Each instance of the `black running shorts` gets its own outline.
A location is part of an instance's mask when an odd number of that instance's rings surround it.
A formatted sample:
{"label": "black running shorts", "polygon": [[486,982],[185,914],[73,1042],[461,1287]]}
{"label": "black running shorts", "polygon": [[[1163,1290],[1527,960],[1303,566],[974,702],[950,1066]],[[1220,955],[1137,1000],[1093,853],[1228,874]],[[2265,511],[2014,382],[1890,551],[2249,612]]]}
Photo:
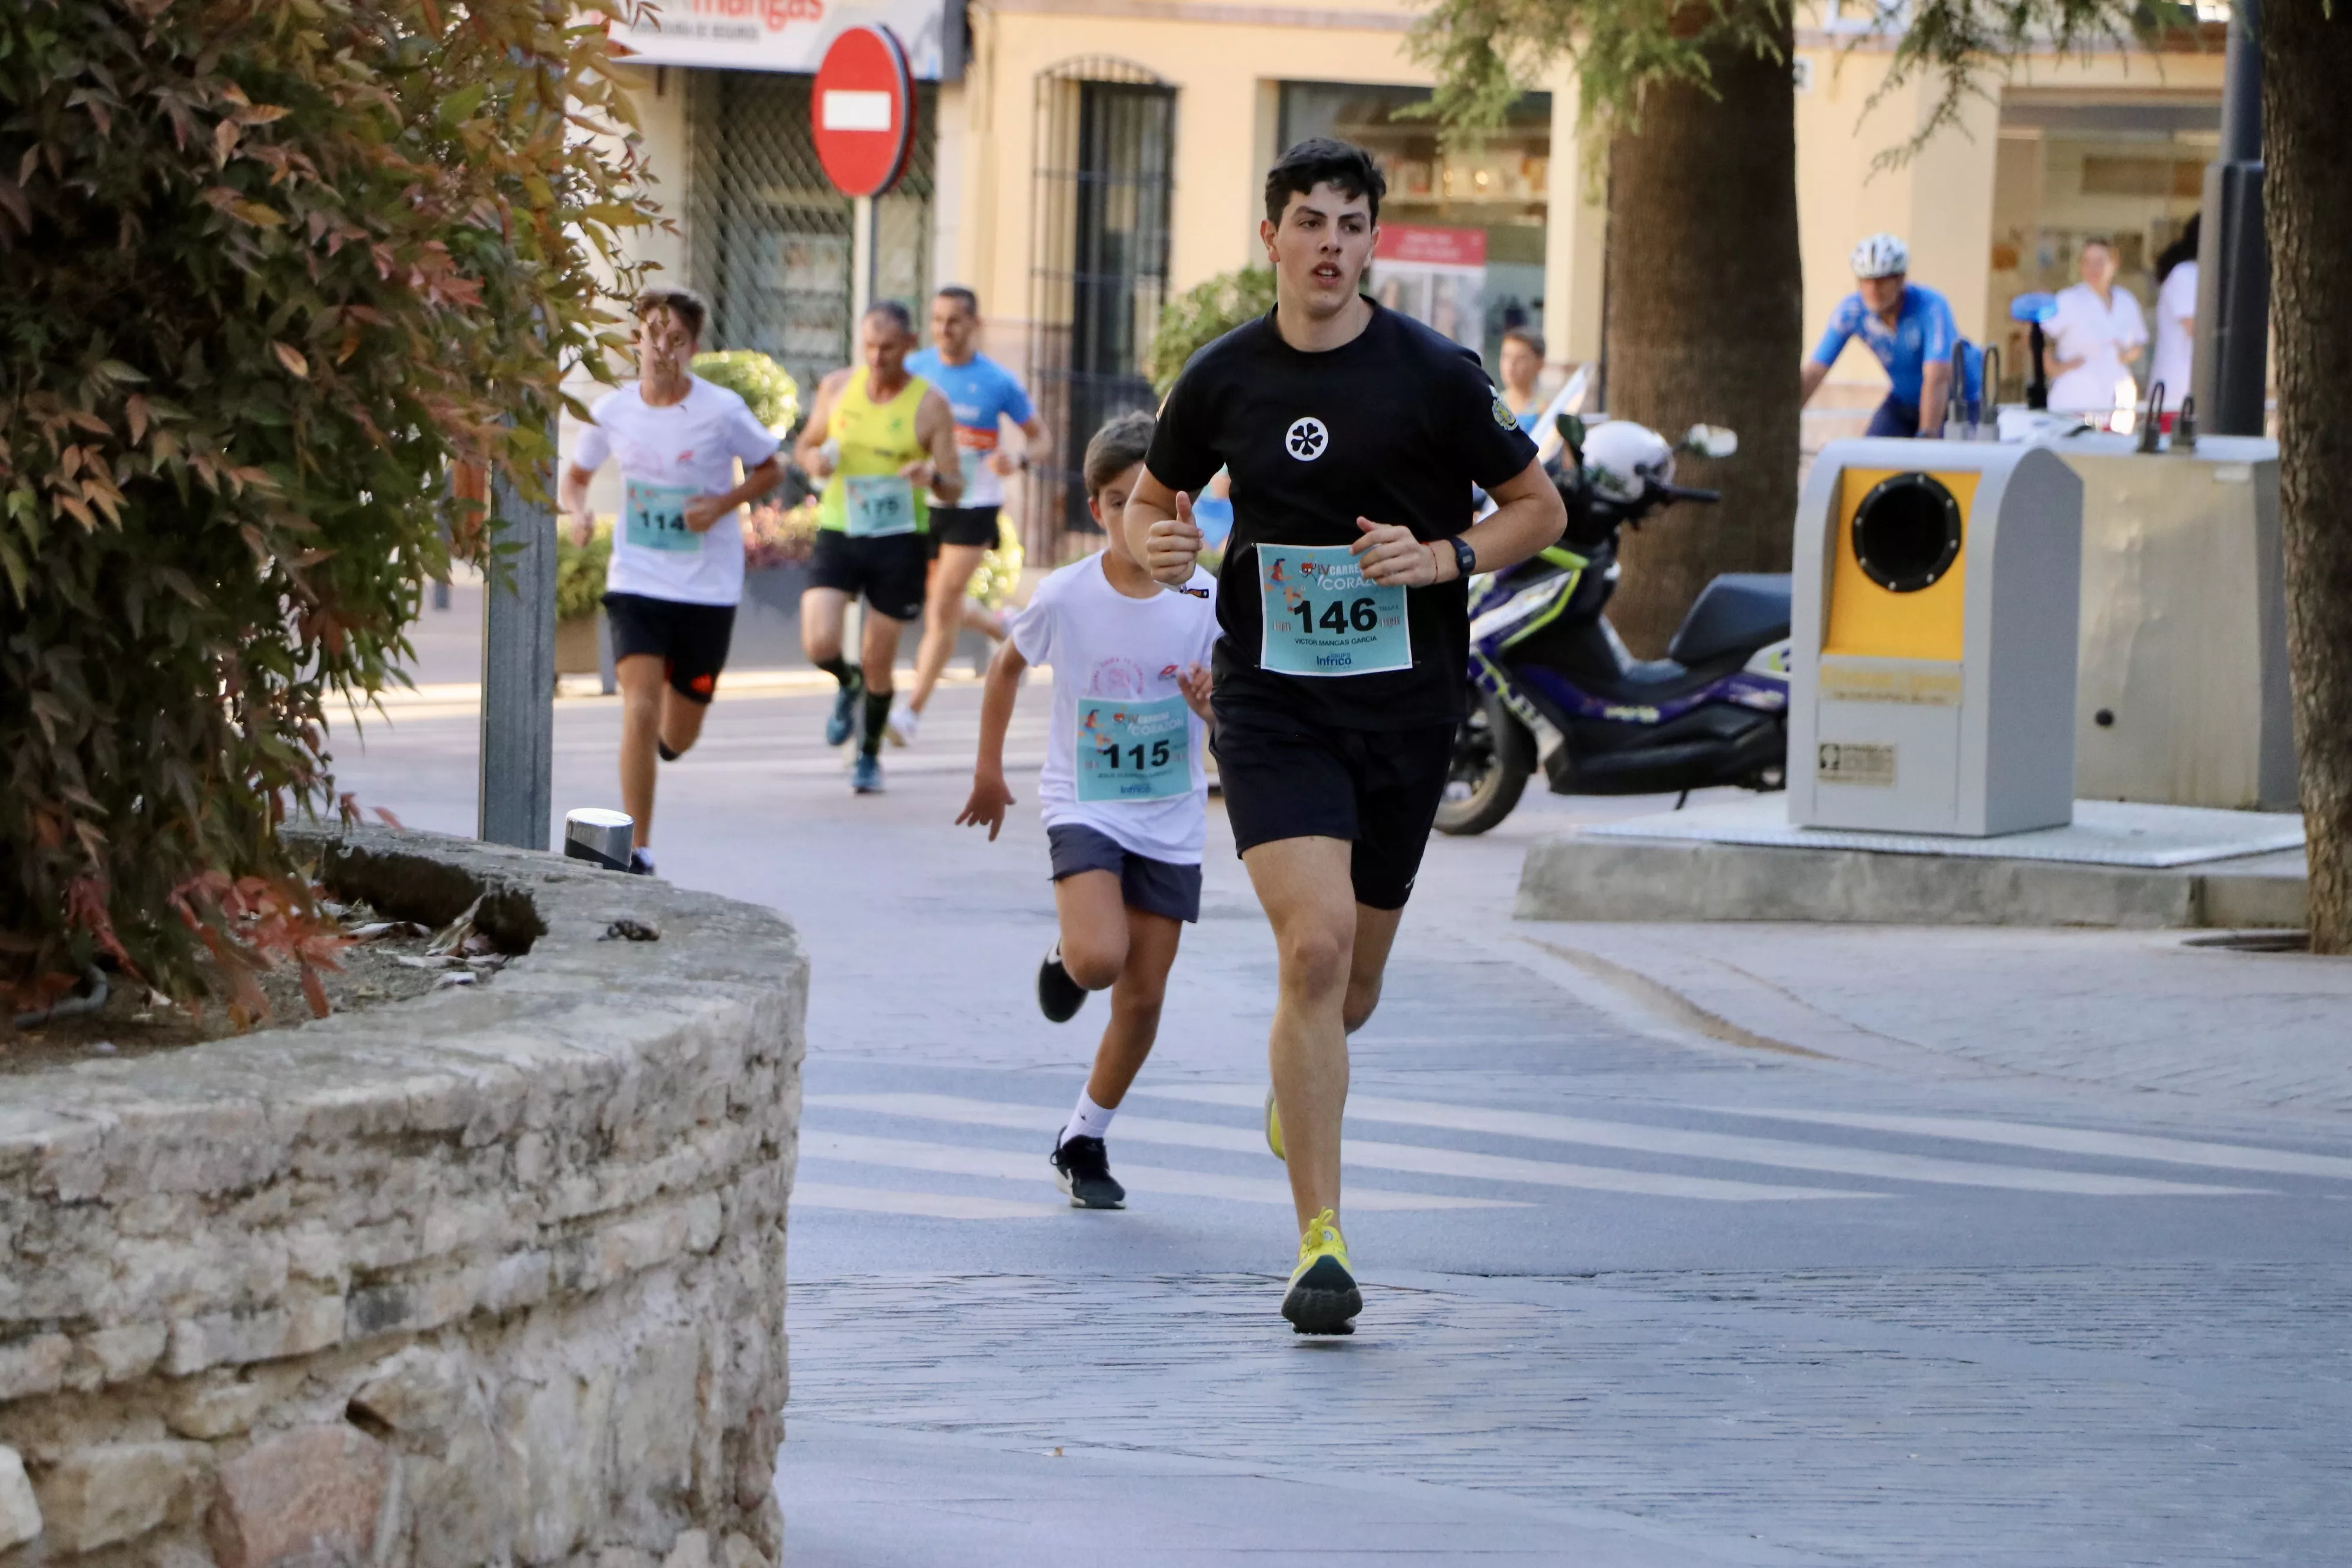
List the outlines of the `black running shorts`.
{"label": "black running shorts", "polygon": [[603,597],[615,661],[646,655],[664,659],[668,686],[688,700],[709,703],[729,653],[736,607],[680,602],[626,593],[608,593]]}
{"label": "black running shorts", "polygon": [[1198,921],[1202,879],[1201,868],[1166,862],[1128,851],[1108,835],[1084,824],[1062,824],[1047,827],[1054,881],[1086,871],[1105,870],[1120,878],[1123,902],[1129,908],[1187,923]]}
{"label": "black running shorts", "polygon": [[961,545],[992,549],[1000,543],[999,506],[993,505],[952,508],[933,508],[929,514],[929,532],[935,545]]}
{"label": "black running shorts", "polygon": [[930,546],[927,534],[917,532],[853,539],[844,531],[827,529],[817,532],[811,565],[811,586],[840,591],[855,600],[861,595],[877,614],[903,622],[919,620],[924,611]]}
{"label": "black running shorts", "polygon": [[1217,721],[1213,745],[1237,852],[1285,838],[1324,837],[1352,842],[1351,872],[1356,900],[1383,911],[1402,909],[1411,893],[1445,786],[1454,737],[1454,726],[1370,731],[1314,722],[1265,703],[1234,700],[1222,685],[1213,701]]}

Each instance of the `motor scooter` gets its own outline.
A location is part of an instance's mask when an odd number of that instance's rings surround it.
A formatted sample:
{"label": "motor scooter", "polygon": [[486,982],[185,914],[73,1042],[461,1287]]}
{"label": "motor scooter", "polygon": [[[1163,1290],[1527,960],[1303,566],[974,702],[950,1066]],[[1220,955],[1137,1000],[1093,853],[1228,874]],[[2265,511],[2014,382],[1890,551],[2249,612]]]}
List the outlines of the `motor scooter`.
{"label": "motor scooter", "polygon": [[[1585,425],[1573,415],[1558,416],[1563,447],[1546,466],[1570,512],[1563,541],[1520,565],[1474,579],[1470,591],[1470,710],[1459,731],[1436,828],[1451,835],[1482,834],[1507,817],[1538,767],[1553,794],[1643,795],[1731,784],[1763,791],[1785,786],[1790,584],[1788,574],[1727,574],[1713,580],[1692,606],[1661,660],[1634,659],[1603,614],[1620,577],[1619,533],[1674,503],[1716,504],[1720,493],[1673,484],[1675,447],[1652,430],[1623,420]],[[1729,457],[1738,447],[1733,431],[1698,425],[1678,447],[1709,458]]]}

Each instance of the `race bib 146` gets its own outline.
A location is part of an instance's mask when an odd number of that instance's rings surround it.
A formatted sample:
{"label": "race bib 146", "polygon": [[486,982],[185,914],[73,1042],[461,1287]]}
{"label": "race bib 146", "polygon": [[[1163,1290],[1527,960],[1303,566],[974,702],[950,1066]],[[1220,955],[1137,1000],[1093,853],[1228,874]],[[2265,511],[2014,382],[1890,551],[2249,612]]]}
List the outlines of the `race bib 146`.
{"label": "race bib 146", "polygon": [[1364,576],[1353,553],[1346,546],[1300,547],[1264,544],[1256,547],[1263,613],[1261,668],[1270,671],[1307,677],[1332,677],[1408,669],[1413,663],[1404,586],[1377,584]]}

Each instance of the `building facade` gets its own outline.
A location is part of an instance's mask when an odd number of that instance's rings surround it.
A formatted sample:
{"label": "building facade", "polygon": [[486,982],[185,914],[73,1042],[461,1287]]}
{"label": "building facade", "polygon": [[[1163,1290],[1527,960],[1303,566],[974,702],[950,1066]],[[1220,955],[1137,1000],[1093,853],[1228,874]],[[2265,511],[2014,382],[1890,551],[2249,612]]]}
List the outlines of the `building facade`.
{"label": "building facade", "polygon": [[[1281,147],[1310,134],[1341,134],[1375,151],[1391,184],[1372,289],[1492,359],[1506,326],[1538,325],[1557,375],[1601,355],[1607,225],[1578,136],[1576,85],[1564,67],[1520,100],[1505,132],[1475,153],[1449,152],[1422,118],[1432,79],[1407,47],[1415,6],[1389,0],[1003,0],[966,5],[952,0],[693,0],[666,36],[629,35],[646,152],[677,229],[649,238],[643,254],[712,299],[712,345],[768,351],[808,385],[849,356],[855,301],[896,297],[917,308],[938,283],[961,282],[982,298],[987,352],[1024,375],[1061,458],[1039,470],[1014,501],[1033,559],[1050,562],[1089,543],[1071,457],[1108,415],[1153,401],[1141,364],[1160,308],[1173,292],[1261,261],[1262,173]],[[2078,246],[2093,234],[2117,241],[2125,287],[2153,304],[2152,260],[2197,205],[2197,178],[2217,139],[2221,58],[2217,30],[2203,51],[2035,58],[1909,160],[1886,168],[1881,155],[1908,141],[1932,105],[1917,84],[1883,92],[1889,43],[1828,1],[1801,33],[1795,77],[1804,310],[1812,332],[1852,285],[1845,257],[1856,237],[1884,228],[1910,242],[1914,279],[1945,292],[1971,339],[2002,344],[2011,384],[2021,381],[2023,348],[2007,319],[2012,295],[2070,282]],[[858,22],[886,22],[907,42],[920,83],[914,156],[899,190],[875,202],[869,230],[818,170],[809,127],[810,83],[825,42]],[[1807,419],[1808,445],[1843,432],[1883,395],[1883,375],[1857,344],[1840,362]]]}

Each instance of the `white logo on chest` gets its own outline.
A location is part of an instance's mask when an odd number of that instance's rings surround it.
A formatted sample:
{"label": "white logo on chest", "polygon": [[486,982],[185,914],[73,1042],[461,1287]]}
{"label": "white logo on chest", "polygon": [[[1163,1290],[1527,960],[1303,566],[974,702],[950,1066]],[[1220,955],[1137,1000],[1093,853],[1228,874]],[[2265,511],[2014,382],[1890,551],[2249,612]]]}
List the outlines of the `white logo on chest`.
{"label": "white logo on chest", "polygon": [[1285,440],[1286,448],[1293,458],[1301,461],[1314,461],[1326,450],[1328,441],[1328,430],[1319,419],[1309,416],[1298,419],[1288,429]]}

